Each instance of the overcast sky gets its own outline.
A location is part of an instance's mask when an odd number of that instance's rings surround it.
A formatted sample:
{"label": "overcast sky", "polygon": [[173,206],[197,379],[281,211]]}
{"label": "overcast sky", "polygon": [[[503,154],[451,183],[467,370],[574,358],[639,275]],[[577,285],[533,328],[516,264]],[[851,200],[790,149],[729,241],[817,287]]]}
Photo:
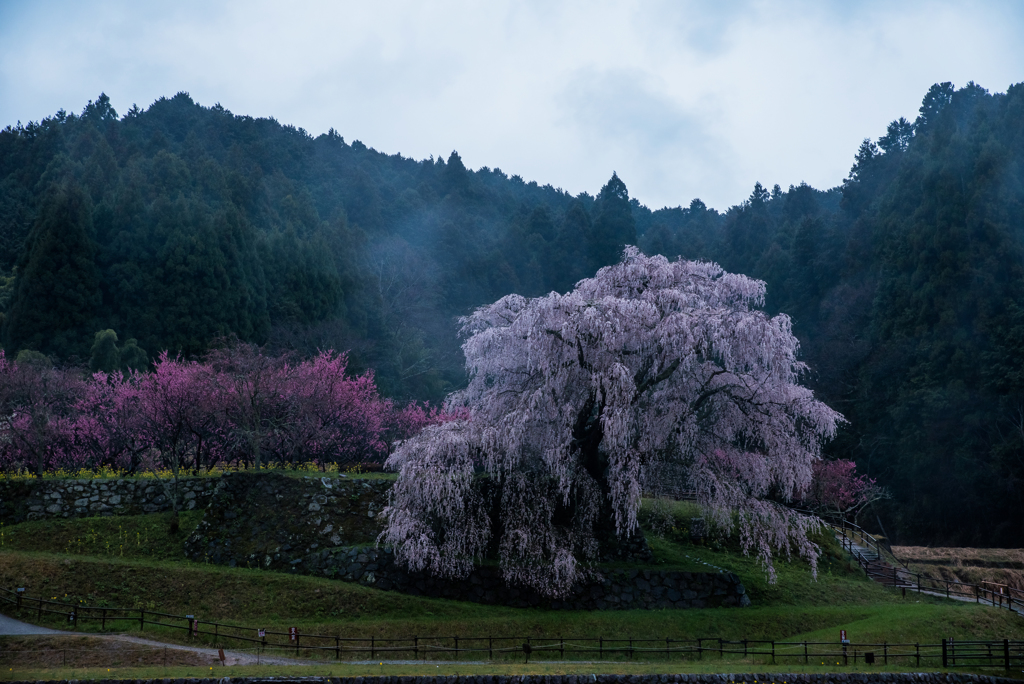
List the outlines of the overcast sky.
{"label": "overcast sky", "polygon": [[570,191],[596,193],[615,169],[637,199],[653,208],[686,204],[695,196],[721,210],[746,198],[755,181],[786,186],[804,181],[823,189],[842,182],[861,139],[883,135],[887,122],[904,115],[912,120],[929,85],[950,80],[959,88],[971,79],[995,93],[1024,80],[1024,2],[614,2],[321,2],[0,2],[0,126],[40,119],[62,108],[74,112],[105,91],[118,112],[187,90],[202,105],[220,104],[237,114],[270,116],[318,135],[331,127],[378,150],[420,158],[458,151],[469,167],[489,166]]}

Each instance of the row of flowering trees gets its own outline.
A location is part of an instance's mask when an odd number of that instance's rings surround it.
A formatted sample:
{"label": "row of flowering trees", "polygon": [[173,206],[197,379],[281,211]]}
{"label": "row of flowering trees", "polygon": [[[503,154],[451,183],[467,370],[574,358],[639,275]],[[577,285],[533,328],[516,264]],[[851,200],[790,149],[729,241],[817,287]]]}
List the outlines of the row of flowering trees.
{"label": "row of flowering trees", "polygon": [[192,473],[220,465],[251,466],[380,462],[397,442],[449,417],[438,409],[411,404],[403,407],[379,396],[371,373],[347,376],[347,356],[328,351],[300,363],[262,353],[260,349],[240,343],[215,351],[201,361],[182,360],[164,353],[156,360],[154,372],[85,376],[79,369],[55,368],[48,364],[12,362],[0,352],[0,470],[42,473],[108,467],[132,473],[148,468]]}

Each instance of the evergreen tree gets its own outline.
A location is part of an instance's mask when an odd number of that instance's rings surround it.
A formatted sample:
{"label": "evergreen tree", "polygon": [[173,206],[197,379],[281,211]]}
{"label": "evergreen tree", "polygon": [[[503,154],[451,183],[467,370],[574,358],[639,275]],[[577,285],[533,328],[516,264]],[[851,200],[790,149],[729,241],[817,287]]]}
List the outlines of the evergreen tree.
{"label": "evergreen tree", "polygon": [[149,357],[145,350],[138,346],[136,338],[128,338],[120,350],[119,354],[120,358],[120,367],[122,371],[127,372],[131,371],[142,372],[148,370],[149,366]]}
{"label": "evergreen tree", "polygon": [[565,213],[557,234],[552,261],[553,262],[550,283],[551,288],[559,292],[566,292],[577,282],[586,276],[588,272],[592,273],[590,256],[587,250],[591,237],[592,225],[590,217],[583,203],[576,199],[569,206]]}
{"label": "evergreen tree", "polygon": [[591,233],[589,248],[591,263],[599,267],[617,263],[625,246],[636,244],[637,238],[634,218],[626,186],[614,172],[611,178],[598,195],[596,203],[596,216]]}
{"label": "evergreen tree", "polygon": [[26,348],[54,354],[62,358],[84,354],[85,329],[93,319],[100,301],[99,278],[94,260],[95,248],[90,236],[91,226],[90,200],[73,179],[53,183],[46,193],[36,222],[26,241],[26,249],[19,260],[13,301],[6,321],[5,344],[11,350]]}
{"label": "evergreen tree", "polygon": [[94,373],[99,372],[110,373],[121,368],[121,359],[120,352],[117,347],[117,334],[112,328],[95,333],[93,346],[90,353],[89,370]]}

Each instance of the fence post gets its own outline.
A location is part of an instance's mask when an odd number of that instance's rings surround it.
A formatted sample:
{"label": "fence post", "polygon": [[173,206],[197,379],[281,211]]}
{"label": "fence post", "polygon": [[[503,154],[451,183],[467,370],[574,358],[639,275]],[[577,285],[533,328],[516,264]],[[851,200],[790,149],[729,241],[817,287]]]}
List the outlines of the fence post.
{"label": "fence post", "polygon": [[564,659],[564,640],[562,636],[563,635],[559,635],[560,645],[560,658]]}
{"label": "fence post", "polygon": [[771,653],[772,663],[774,666],[775,662],[775,644],[774,640],[772,640],[771,645],[772,652]]}
{"label": "fence post", "polygon": [[666,660],[670,660],[670,639],[666,637]]}
{"label": "fence post", "polygon": [[1005,669],[1010,670],[1010,661],[1009,640],[1004,638],[1003,643],[1003,649],[1004,665]]}
{"label": "fence post", "polygon": [[884,664],[888,666],[888,650],[887,641],[885,641],[883,645],[884,653]]}
{"label": "fence post", "polygon": [[493,651],[492,638],[490,635],[488,638],[488,646],[489,660],[493,660]]}
{"label": "fence post", "polygon": [[599,658],[603,658],[603,637],[599,637]]}
{"label": "fence post", "polygon": [[340,660],[340,639],[337,635],[335,638],[336,645],[335,647],[336,655],[336,660]]}
{"label": "fence post", "polygon": [[418,636],[414,636],[414,651],[415,659],[419,659],[418,646]]}
{"label": "fence post", "polygon": [[371,638],[371,659],[375,659],[375,639],[372,635]]}
{"label": "fence post", "polygon": [[144,609],[140,609],[140,632],[144,630],[144,626],[145,622],[144,617]]}
{"label": "fence post", "polygon": [[916,666],[920,668],[920,647],[919,643],[915,643],[916,661]]}
{"label": "fence post", "polygon": [[808,659],[808,649],[807,642],[805,641],[803,642],[805,659],[805,664],[808,664],[809,660]]}
{"label": "fence post", "polygon": [[106,630],[105,629],[105,621],[107,612],[107,608],[102,608],[101,619],[101,632]]}
{"label": "fence post", "polygon": [[455,651],[456,659],[458,659],[459,650],[459,646],[458,643],[459,639],[457,635],[454,638]]}
{"label": "fence post", "polygon": [[702,639],[698,637],[698,659],[702,661]]}
{"label": "fence post", "polygon": [[947,640],[947,639],[943,637],[942,646],[942,668],[946,669],[948,666]]}

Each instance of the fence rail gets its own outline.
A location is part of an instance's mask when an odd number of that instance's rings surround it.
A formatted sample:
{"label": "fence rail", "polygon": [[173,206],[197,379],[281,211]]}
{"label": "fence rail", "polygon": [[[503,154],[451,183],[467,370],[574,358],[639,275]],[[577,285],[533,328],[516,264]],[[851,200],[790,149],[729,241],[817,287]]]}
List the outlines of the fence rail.
{"label": "fence rail", "polygon": [[872,535],[853,523],[843,521],[829,524],[840,538],[841,544],[857,561],[871,579],[896,589],[943,595],[947,598],[967,599],[1024,614],[1024,591],[1002,584],[987,582],[977,584],[929,577],[913,571],[902,561],[896,557]]}
{"label": "fence rail", "polygon": [[514,656],[601,659],[618,656],[633,659],[764,659],[765,663],[848,664],[897,664],[951,667],[1024,667],[1024,640],[977,641],[944,640],[941,644],[803,642],[754,640],[607,637],[578,635],[553,637],[432,635],[397,638],[356,637],[271,630],[203,620],[191,615],[175,615],[152,610],[67,604],[0,588],[0,604],[11,606],[22,617],[59,616],[74,627],[88,622],[102,630],[136,626],[143,632],[147,626],[184,630],[190,638],[215,646],[225,646],[232,642],[260,653],[274,652],[318,659],[366,658],[373,659],[399,655],[416,659],[447,658],[507,658]]}

